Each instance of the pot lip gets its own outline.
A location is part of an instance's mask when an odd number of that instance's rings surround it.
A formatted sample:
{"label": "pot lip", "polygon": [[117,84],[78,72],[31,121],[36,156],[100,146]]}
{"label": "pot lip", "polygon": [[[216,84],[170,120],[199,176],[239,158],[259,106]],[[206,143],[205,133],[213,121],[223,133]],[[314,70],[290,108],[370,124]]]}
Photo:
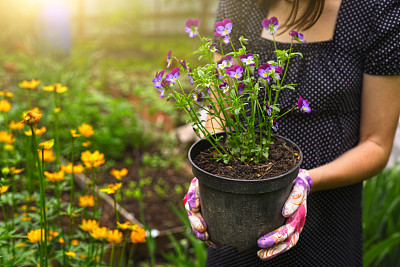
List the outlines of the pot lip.
{"label": "pot lip", "polygon": [[[234,179],[213,174],[206,171],[197,166],[192,160],[191,156],[190,156],[193,149],[198,143],[202,142],[207,141],[207,140],[203,138],[195,142],[190,148],[188,152],[188,158],[193,167],[195,167],[197,170],[209,175],[213,176],[217,178],[223,179],[228,181],[250,183],[266,181],[277,180],[287,175],[287,173],[290,173],[301,166],[303,159],[303,155],[302,151],[298,145],[294,142],[287,138],[277,134],[274,135],[287,141],[296,146],[300,153],[300,159],[298,163],[291,169],[285,173],[282,174],[278,176],[270,177],[272,178],[260,179],[246,180],[238,179]],[[214,134],[217,135],[225,134],[225,132],[221,132],[219,133]]]}

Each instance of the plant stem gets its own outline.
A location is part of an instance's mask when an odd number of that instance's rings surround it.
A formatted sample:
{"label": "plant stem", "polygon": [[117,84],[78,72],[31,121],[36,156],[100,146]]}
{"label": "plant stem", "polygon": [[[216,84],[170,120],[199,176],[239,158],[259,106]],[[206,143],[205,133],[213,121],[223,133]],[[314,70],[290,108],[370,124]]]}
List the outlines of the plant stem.
{"label": "plant stem", "polygon": [[[56,167],[57,171],[60,166],[60,153],[59,134],[59,123],[58,112],[55,112],[55,141],[56,159]],[[54,98],[55,108],[58,108],[57,93],[55,88],[54,93]]]}
{"label": "plant stem", "polygon": [[128,238],[125,238],[124,242],[120,256],[119,267],[122,267],[122,260],[121,260],[123,257],[127,241]]}
{"label": "plant stem", "polygon": [[114,192],[113,196],[114,202],[114,210],[116,215],[116,219],[118,223],[119,221],[119,214],[116,207],[116,195]]}
{"label": "plant stem", "polygon": [[114,252],[115,246],[113,242],[112,244],[112,250],[110,260],[110,265],[108,266],[112,267],[113,265]]}
{"label": "plant stem", "polygon": [[131,260],[132,262],[132,267],[134,262],[132,258],[134,249],[134,243],[132,242],[128,256],[128,267]]}

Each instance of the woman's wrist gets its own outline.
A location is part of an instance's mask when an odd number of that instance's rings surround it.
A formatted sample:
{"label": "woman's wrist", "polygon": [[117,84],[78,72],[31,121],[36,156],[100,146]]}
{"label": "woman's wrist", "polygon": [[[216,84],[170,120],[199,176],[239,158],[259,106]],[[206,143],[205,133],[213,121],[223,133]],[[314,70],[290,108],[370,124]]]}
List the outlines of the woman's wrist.
{"label": "woman's wrist", "polygon": [[312,179],[313,183],[313,186],[311,192],[315,192],[321,190],[320,187],[321,183],[320,183],[322,175],[322,171],[318,168],[316,168],[314,169],[308,170],[309,175]]}

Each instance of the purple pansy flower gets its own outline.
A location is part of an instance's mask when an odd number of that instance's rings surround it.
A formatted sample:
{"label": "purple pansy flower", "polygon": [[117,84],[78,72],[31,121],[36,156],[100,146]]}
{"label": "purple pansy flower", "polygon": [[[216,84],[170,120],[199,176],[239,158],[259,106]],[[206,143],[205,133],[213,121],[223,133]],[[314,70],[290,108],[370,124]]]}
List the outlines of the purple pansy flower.
{"label": "purple pansy flower", "polygon": [[189,37],[192,38],[198,35],[198,27],[197,27],[199,22],[198,19],[192,20],[193,19],[188,19],[186,23],[185,32],[189,33]]}
{"label": "purple pansy flower", "polygon": [[269,117],[270,115],[271,117],[272,111],[272,107],[269,106],[267,102],[266,105],[266,111]]}
{"label": "purple pansy flower", "polygon": [[230,34],[232,29],[232,24],[230,19],[225,19],[221,21],[216,23],[215,28],[216,32],[221,36],[226,36]]}
{"label": "purple pansy flower", "polygon": [[263,64],[259,66],[258,71],[259,76],[265,80],[269,78],[269,73],[270,67],[271,65],[267,63],[263,63]]}
{"label": "purple pansy flower", "polygon": [[217,46],[217,44],[213,43],[212,43],[209,48],[212,53],[214,53],[218,51]]}
{"label": "purple pansy flower", "polygon": [[246,55],[241,55],[240,58],[241,62],[245,63],[247,65],[254,65],[254,55],[251,53],[250,53]]}
{"label": "purple pansy flower", "polygon": [[170,82],[173,86],[174,85],[180,75],[180,69],[176,67],[176,68],[173,69],[170,73],[166,75],[166,81]]}
{"label": "purple pansy flower", "polygon": [[231,67],[226,68],[226,71],[229,76],[238,80],[242,77],[243,69],[239,66],[241,65],[234,65]]}
{"label": "purple pansy flower", "polygon": [[200,91],[194,90],[192,96],[193,94],[193,99],[201,106],[205,105],[204,104],[205,99],[204,96],[205,98],[205,93],[202,91]]}
{"label": "purple pansy flower", "polygon": [[282,67],[273,65],[270,65],[270,68],[268,72],[269,74],[273,79],[274,80],[280,80],[280,75],[282,72]]}
{"label": "purple pansy flower", "polygon": [[300,96],[298,100],[298,108],[302,111],[308,113],[312,112],[311,111],[311,108],[309,106],[309,102],[307,100],[303,100],[301,96]]}
{"label": "purple pansy flower", "polygon": [[216,78],[219,80],[222,79],[222,75],[221,77],[219,70],[218,72],[218,68],[216,68],[215,71]]}
{"label": "purple pansy flower", "polygon": [[156,88],[161,88],[161,84],[163,79],[163,76],[165,72],[164,70],[159,73],[157,70],[154,80],[153,78],[153,83]]}
{"label": "purple pansy flower", "polygon": [[184,60],[180,61],[180,63],[184,69],[187,69],[185,70],[189,71],[189,68],[186,63],[186,62],[185,58]]}
{"label": "purple pansy flower", "polygon": [[192,71],[192,69],[189,69],[189,73],[188,76],[190,80],[190,84],[193,85],[194,84],[193,79],[191,75]]}
{"label": "purple pansy flower", "polygon": [[272,129],[275,131],[277,131],[278,130],[278,126],[276,118],[274,116],[273,121]]}
{"label": "purple pansy flower", "polygon": [[165,88],[168,86],[170,86],[170,82],[165,79],[167,78],[164,78],[161,83],[161,85],[158,89],[160,93],[159,97],[160,96],[162,98],[164,97],[165,93]]}
{"label": "purple pansy flower", "polygon": [[243,94],[244,90],[244,86],[241,82],[239,85],[238,83],[238,93],[239,95]]}
{"label": "purple pansy flower", "polygon": [[228,55],[226,56],[219,61],[218,60],[217,67],[220,69],[226,69],[224,68],[228,67],[232,66],[233,60],[232,56],[230,55]]}
{"label": "purple pansy flower", "polygon": [[225,82],[224,82],[218,86],[220,90],[221,89],[223,92],[224,93],[226,93],[229,89],[229,84]]}
{"label": "purple pansy flower", "polygon": [[304,35],[303,34],[293,30],[289,32],[289,35],[292,36],[293,39],[304,44],[305,43],[307,42],[303,39],[304,37]]}
{"label": "purple pansy flower", "polygon": [[279,22],[277,18],[275,17],[274,17],[269,18],[271,19],[267,18],[262,21],[262,25],[266,30],[269,35],[272,35],[276,33],[279,26]]}
{"label": "purple pansy flower", "polygon": [[172,51],[170,50],[167,55],[167,67],[168,69],[171,65],[172,60],[171,55]]}

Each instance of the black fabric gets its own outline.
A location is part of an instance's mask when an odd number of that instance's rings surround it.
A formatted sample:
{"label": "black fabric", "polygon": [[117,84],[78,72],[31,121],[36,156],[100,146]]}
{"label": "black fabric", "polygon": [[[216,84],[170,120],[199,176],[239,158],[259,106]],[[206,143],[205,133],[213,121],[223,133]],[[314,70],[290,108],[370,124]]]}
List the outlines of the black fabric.
{"label": "black fabric", "polygon": [[[307,114],[296,111],[290,113],[278,121],[278,133],[296,142],[303,151],[304,159],[302,168],[309,169],[328,163],[356,145],[359,139],[362,81],[364,73],[376,75],[400,75],[400,1],[382,0],[342,0],[338,16],[333,39],[328,41],[293,45],[295,51],[301,52],[304,57],[291,60],[285,83],[298,83],[296,91],[288,90],[280,92],[280,110],[286,110],[296,104],[299,95],[310,102],[311,113]],[[262,262],[255,253],[238,253],[234,248],[208,249],[207,266],[358,266],[362,266],[362,236],[361,211],[362,183],[354,185],[310,194],[308,200],[308,212],[306,222],[298,243],[295,247],[273,259]],[[230,17],[234,26],[231,35],[234,46],[239,47],[238,38],[242,35],[249,40],[248,51],[260,55],[260,62],[266,62],[274,58],[272,41],[261,38],[262,22],[268,12],[257,6],[253,0],[219,0],[216,16],[216,22]],[[278,43],[278,49],[288,49],[290,44]],[[230,45],[222,45],[225,53],[233,50]]]}

